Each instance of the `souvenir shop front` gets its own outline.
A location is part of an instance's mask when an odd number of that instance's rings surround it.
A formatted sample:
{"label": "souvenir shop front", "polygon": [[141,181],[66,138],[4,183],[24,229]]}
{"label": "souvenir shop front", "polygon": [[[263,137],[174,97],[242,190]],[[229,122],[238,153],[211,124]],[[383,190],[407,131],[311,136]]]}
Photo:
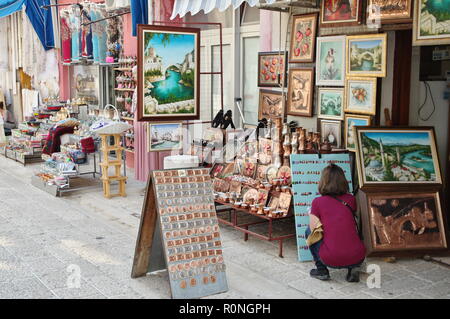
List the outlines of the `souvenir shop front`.
{"label": "souvenir shop front", "polygon": [[[53,2],[42,0],[53,20],[54,43],[45,52],[40,38],[23,31],[30,21],[25,11],[10,15],[5,25],[21,38],[34,36],[34,51],[55,62],[49,81],[38,75],[51,73],[27,71],[27,54],[9,55],[8,71],[14,85],[8,88],[12,107],[21,111],[22,117],[3,151],[5,156],[18,158],[17,153],[24,152],[30,160],[42,161],[42,171],[33,176],[33,185],[60,195],[63,190],[77,189],[70,183],[84,175],[100,178],[105,196],[111,198],[111,185],[119,185],[119,195],[126,195],[126,171],[134,170],[135,179],[148,182],[132,270],[133,278],[167,267],[173,297],[199,297],[227,290],[219,223],[243,233],[244,241],[251,237],[278,243],[278,255],[282,259],[285,240],[295,238],[299,261],[312,261],[305,235],[312,200],[317,197],[321,171],[332,162],[341,167],[358,202],[357,219],[369,256],[384,255],[390,256],[436,254],[448,253],[446,211],[449,186],[449,89],[450,11],[440,1],[408,0],[391,2],[371,0],[330,1],[232,1],[226,6],[217,0],[125,1],[106,2],[96,1],[72,3],[68,0]],[[15,39],[18,48],[31,44]],[[58,83],[52,91],[50,83]]]}

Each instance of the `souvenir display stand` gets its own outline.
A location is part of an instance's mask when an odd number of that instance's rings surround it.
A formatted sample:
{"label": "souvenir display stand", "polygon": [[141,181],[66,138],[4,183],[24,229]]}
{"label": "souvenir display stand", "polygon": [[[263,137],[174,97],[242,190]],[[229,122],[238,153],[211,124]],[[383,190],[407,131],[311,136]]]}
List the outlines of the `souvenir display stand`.
{"label": "souvenir display stand", "polygon": [[[101,179],[103,184],[103,188],[104,196],[107,198],[118,196],[126,197],[126,193],[125,189],[127,177],[122,175],[121,176],[122,158],[122,153],[124,149],[121,145],[121,134],[100,134],[102,146],[101,145],[101,150],[103,154],[103,160],[100,164],[102,172],[102,176]],[[111,194],[111,182],[118,182],[119,186],[118,194]],[[115,176],[110,176],[108,171],[110,167],[114,167]],[[109,157],[111,151],[115,152],[116,160],[110,160]],[[111,145],[109,144],[109,138],[113,138],[115,144]]]}
{"label": "souvenir display stand", "polygon": [[198,298],[228,291],[219,227],[211,189],[212,187],[208,169],[202,168],[191,169],[180,169],[158,170],[152,171],[148,181],[146,193],[136,246],[132,271],[132,277],[137,278],[158,270],[167,269],[169,273],[169,279],[172,298]]}

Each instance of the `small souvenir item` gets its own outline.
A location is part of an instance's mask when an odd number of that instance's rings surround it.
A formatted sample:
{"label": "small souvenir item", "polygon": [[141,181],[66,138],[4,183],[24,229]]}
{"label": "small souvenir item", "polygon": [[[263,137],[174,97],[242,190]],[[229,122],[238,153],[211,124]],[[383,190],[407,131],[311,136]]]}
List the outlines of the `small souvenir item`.
{"label": "small souvenir item", "polygon": [[289,166],[282,166],[278,171],[277,177],[280,179],[282,185],[286,185],[290,184],[291,178],[291,170]]}
{"label": "small souvenir item", "polygon": [[263,189],[259,189],[258,193],[258,198],[257,202],[262,206],[265,206],[266,203],[268,198],[269,192],[268,190]]}
{"label": "small souvenir item", "polygon": [[269,183],[273,184],[273,180],[277,177],[278,172],[278,168],[276,166],[272,165],[270,166],[269,166],[266,172],[267,179]]}
{"label": "small souvenir item", "polygon": [[277,207],[279,210],[288,211],[290,206],[292,195],[288,193],[285,192],[280,194],[279,199],[278,207]]}
{"label": "small souvenir item", "polygon": [[253,188],[249,188],[245,193],[243,197],[243,202],[246,203],[257,203],[258,201],[259,196],[259,192],[255,189]]}
{"label": "small souvenir item", "polygon": [[253,161],[248,158],[247,157],[244,161],[244,169],[242,173],[245,176],[252,178],[254,178],[256,173],[256,166],[257,166],[256,162]]}

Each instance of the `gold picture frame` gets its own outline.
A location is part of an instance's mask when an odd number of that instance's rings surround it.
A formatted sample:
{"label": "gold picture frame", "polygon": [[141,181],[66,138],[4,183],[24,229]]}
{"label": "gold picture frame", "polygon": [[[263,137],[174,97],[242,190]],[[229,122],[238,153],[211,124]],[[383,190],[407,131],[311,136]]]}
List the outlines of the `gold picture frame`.
{"label": "gold picture frame", "polygon": [[[380,34],[373,34],[361,35],[347,36],[346,41],[346,76],[372,77],[386,77],[387,53],[387,33],[382,33]],[[373,70],[365,70],[370,67]],[[356,52],[361,50],[366,50],[362,52]],[[377,47],[381,45],[381,49]],[[382,60],[378,63],[378,59]]]}
{"label": "gold picture frame", "polygon": [[376,115],[377,82],[377,78],[369,77],[365,78],[361,77],[348,77],[345,82],[344,97],[344,112],[349,113],[361,114],[368,115]]}
{"label": "gold picture frame", "polygon": [[[344,121],[344,134],[345,148],[350,151],[355,152],[356,152],[356,136],[354,130],[354,126],[369,126],[371,123],[371,117],[366,115],[361,115],[345,114]],[[353,119],[353,125],[350,125],[349,121]]]}
{"label": "gold picture frame", "polygon": [[313,113],[314,82],[314,68],[290,68],[289,73],[288,92],[286,113],[289,115],[298,116],[312,117]]}
{"label": "gold picture frame", "polygon": [[[430,13],[426,9],[426,12],[422,12],[422,7],[424,4],[424,0],[415,0],[414,7],[413,33],[413,46],[441,45],[450,44],[450,31],[444,36],[434,35],[430,35],[423,38],[419,35],[420,30],[419,25],[420,27],[423,18],[426,20],[429,28],[435,28],[436,24],[436,18]],[[445,23],[450,25],[450,20],[446,20]]]}
{"label": "gold picture frame", "polygon": [[309,13],[311,14],[294,15],[293,19],[290,40],[289,63],[305,63],[314,62],[317,30],[318,22],[318,13]]}
{"label": "gold picture frame", "polygon": [[[379,17],[381,24],[396,23],[408,23],[412,22],[413,10],[413,0],[407,0],[397,1],[396,4],[392,4],[391,5],[392,1],[386,0],[368,0],[367,3],[368,8],[367,11],[367,21],[376,21]],[[380,7],[380,15],[376,17],[375,13],[370,11],[370,7],[371,5]]]}

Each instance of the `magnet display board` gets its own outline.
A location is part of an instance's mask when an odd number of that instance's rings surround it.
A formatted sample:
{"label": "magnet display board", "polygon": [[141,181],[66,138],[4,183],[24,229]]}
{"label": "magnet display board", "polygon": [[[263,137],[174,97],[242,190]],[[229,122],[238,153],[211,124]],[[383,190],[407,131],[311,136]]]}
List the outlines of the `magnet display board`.
{"label": "magnet display board", "polygon": [[132,274],[133,278],[142,276],[149,272],[162,269],[168,269],[171,291],[173,298],[197,298],[228,291],[219,227],[212,192],[212,185],[208,169],[192,169],[177,169],[153,171],[149,182],[137,241]]}
{"label": "magnet display board", "polygon": [[309,225],[309,211],[313,200],[320,195],[318,191],[318,186],[320,179],[322,170],[328,165],[333,163],[339,166],[344,170],[346,178],[349,183],[349,189],[352,190],[351,162],[349,154],[321,154],[320,159],[318,154],[292,154],[290,158],[292,174],[292,182],[294,206],[297,240],[298,256],[300,261],[309,261],[313,260],[312,256],[306,243],[305,231]]}

